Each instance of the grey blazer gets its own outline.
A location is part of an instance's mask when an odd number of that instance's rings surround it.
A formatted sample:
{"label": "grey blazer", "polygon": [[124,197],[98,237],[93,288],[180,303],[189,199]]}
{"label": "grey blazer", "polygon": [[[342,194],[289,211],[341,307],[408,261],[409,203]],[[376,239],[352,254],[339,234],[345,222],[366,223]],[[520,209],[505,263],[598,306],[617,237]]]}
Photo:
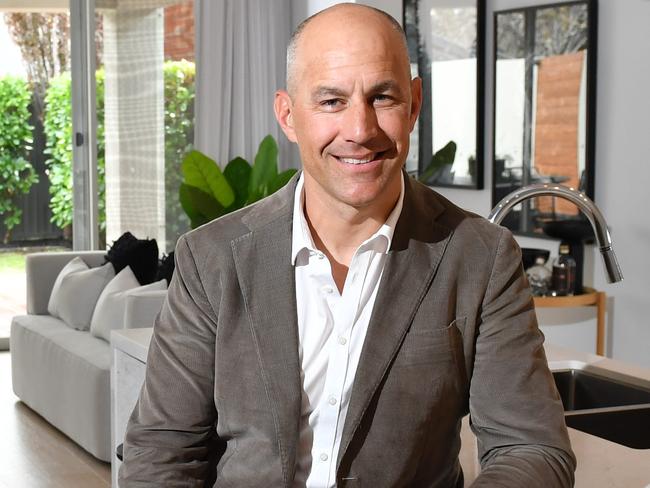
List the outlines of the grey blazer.
{"label": "grey blazer", "polygon": [[[508,231],[461,209],[406,175],[404,207],[397,225],[359,363],[337,460],[337,487],[446,487],[463,486],[459,460],[461,417],[470,412],[472,429],[477,435],[482,472],[474,487],[572,487],[575,460],[569,443],[561,405],[547,363],[517,245]],[[120,477],[120,487],[291,487],[295,471],[301,399],[294,273],[290,260],[294,179],[286,187],[265,200],[192,231],[178,241],[176,256],[177,264],[166,302],[156,321],[148,358],[146,380],[128,426]]]}

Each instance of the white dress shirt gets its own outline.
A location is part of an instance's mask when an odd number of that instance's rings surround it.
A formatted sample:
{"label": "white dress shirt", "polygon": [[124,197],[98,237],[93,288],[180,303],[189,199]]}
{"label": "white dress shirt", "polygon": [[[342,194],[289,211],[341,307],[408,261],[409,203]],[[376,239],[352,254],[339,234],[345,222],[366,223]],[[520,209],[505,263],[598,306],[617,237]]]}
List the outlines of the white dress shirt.
{"label": "white dress shirt", "polygon": [[399,199],[388,218],[378,231],[357,248],[352,258],[341,295],[332,276],[330,263],[326,256],[316,248],[304,215],[304,185],[302,175],[296,185],[292,234],[292,263],[295,267],[297,315],[299,334],[299,356],[301,367],[302,396],[299,443],[297,451],[297,467],[293,487],[322,488],[335,486],[337,457],[356,371],[385,262],[396,224],[402,209],[404,190],[403,180]]}

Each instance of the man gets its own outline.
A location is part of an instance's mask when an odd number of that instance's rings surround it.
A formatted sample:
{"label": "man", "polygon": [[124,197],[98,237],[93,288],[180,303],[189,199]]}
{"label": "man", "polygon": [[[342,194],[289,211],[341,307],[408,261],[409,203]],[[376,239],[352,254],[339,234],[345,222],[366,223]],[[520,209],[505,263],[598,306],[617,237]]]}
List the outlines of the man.
{"label": "man", "polygon": [[483,469],[474,486],[571,487],[575,462],[569,444],[561,407],[546,361],[517,246],[508,232],[458,208],[405,175],[403,167],[422,96],[420,79],[411,80],[403,30],[387,14],[365,6],[343,3],[315,15],[298,28],[288,48],[288,90],[276,93],[275,115],[288,138],[299,145],[303,174],[270,198],[193,231],[178,241],[176,271],[165,305],[154,327],[145,383],[128,428],[120,487],[161,486],[307,487],[445,487],[464,486],[458,459],[460,420],[469,411]]}

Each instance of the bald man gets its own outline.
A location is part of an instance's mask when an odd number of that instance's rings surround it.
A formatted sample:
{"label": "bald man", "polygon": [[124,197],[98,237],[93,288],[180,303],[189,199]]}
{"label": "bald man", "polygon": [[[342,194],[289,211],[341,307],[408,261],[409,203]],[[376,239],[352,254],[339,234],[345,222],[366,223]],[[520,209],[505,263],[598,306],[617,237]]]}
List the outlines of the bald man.
{"label": "bald man", "polygon": [[128,426],[120,478],[121,488],[153,486],[278,487],[463,487],[463,477],[459,462],[461,418],[469,412],[483,470],[473,486],[534,487],[571,487],[575,462],[569,443],[561,404],[548,368],[518,248],[509,232],[463,210],[405,175],[403,168],[422,97],[421,80],[411,79],[404,33],[396,21],[381,11],[355,4],[341,4],[305,20],[292,37],[287,55],[287,90],[276,93],[275,114],[286,136],[299,146],[303,169],[285,188],[261,202],[210,223],[183,236],[177,246],[177,265],[165,305],[155,323],[143,389]]}

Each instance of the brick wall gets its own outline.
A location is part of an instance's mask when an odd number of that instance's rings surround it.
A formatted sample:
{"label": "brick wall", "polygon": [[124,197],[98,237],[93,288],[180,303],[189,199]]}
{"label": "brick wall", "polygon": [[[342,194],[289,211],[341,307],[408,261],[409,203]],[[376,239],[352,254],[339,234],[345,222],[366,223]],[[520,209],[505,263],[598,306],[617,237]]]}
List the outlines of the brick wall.
{"label": "brick wall", "polygon": [[[578,163],[578,137],[579,99],[585,51],[544,58],[538,65],[537,92],[537,111],[535,125],[535,167],[540,174],[560,177],[563,185],[577,188],[579,184]],[[579,211],[575,205],[567,201],[557,199],[554,206],[550,197],[536,199],[536,206],[540,212],[550,212],[554,209],[556,214],[577,215]]]}
{"label": "brick wall", "polygon": [[174,5],[165,8],[165,27],[164,54],[165,60],[178,60],[185,59],[193,62],[195,58],[195,53],[194,38],[195,34],[194,23],[194,0],[185,0]]}

